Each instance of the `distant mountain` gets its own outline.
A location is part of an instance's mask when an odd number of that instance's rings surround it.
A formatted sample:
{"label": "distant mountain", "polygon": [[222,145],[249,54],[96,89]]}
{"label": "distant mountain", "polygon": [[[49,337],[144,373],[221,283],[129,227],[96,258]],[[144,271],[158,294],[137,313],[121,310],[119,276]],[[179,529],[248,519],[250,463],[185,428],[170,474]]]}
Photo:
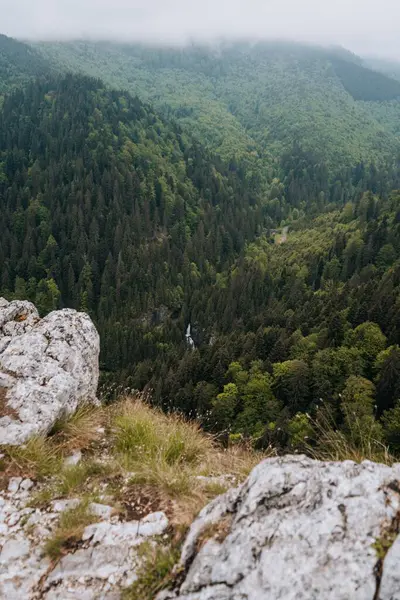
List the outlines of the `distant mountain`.
{"label": "distant mountain", "polygon": [[35,48],[58,68],[83,72],[101,78],[113,87],[126,88],[153,103],[167,114],[171,114],[203,143],[226,158],[245,160],[250,167],[268,173],[277,158],[295,142],[314,152],[334,169],[363,160],[381,160],[398,152],[399,142],[393,123],[376,116],[376,106],[371,108],[368,103],[397,102],[400,97],[400,84],[395,80],[364,66],[360,58],[340,48],[327,49],[290,43],[226,44],[169,48],[109,43],[79,42],[37,44]]}
{"label": "distant mountain", "polygon": [[33,77],[43,75],[50,70],[49,64],[40,53],[29,45],[0,34],[0,93],[5,91],[11,87],[19,84],[24,83]]}

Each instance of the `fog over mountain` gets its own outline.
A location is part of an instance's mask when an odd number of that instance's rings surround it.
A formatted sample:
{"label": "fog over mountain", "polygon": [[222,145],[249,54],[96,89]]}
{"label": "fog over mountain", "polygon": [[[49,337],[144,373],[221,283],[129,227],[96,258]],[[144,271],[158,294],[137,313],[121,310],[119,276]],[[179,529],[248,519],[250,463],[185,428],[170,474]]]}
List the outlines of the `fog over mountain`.
{"label": "fog over mountain", "polygon": [[337,0],[333,2],[322,2],[314,0],[206,0],[196,3],[185,0],[36,0],[19,0],[15,2],[0,0],[1,18],[1,32],[11,36],[30,39],[61,39],[75,37],[139,40],[180,43],[188,40],[247,37],[261,37],[286,38],[321,44],[340,44],[358,53],[396,58],[400,59],[400,41],[398,35],[398,24],[400,17],[400,4],[395,0]]}

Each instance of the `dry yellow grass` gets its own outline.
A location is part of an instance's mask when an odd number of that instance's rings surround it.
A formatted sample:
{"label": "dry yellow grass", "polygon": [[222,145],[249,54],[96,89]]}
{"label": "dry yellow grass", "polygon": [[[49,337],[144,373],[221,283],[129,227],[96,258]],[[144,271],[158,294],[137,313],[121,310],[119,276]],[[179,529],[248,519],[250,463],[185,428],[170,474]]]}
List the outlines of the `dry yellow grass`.
{"label": "dry yellow grass", "polygon": [[196,476],[216,476],[229,474],[237,483],[241,482],[265,455],[240,446],[235,446],[225,451],[218,446],[212,436],[205,434],[197,423],[188,421],[177,415],[167,415],[152,407],[138,399],[126,399],[113,407],[110,417],[111,441],[116,459],[124,469],[133,472],[132,482],[152,487],[174,508],[172,519],[181,523],[190,522],[195,514],[214,496],[223,491],[223,486],[209,485],[200,480]]}
{"label": "dry yellow grass", "polygon": [[59,471],[62,463],[62,458],[60,454],[50,441],[45,436],[35,436],[22,446],[10,446],[2,447],[2,451],[5,455],[5,473],[12,475],[19,475],[36,479],[39,479],[50,476]]}
{"label": "dry yellow grass", "polygon": [[60,473],[62,469],[63,460],[75,450],[86,450],[100,437],[99,428],[104,422],[105,416],[102,408],[87,405],[82,407],[74,414],[57,421],[49,435],[35,436],[21,446],[7,446],[0,448],[5,455],[5,471],[11,475],[20,475],[38,480]]}

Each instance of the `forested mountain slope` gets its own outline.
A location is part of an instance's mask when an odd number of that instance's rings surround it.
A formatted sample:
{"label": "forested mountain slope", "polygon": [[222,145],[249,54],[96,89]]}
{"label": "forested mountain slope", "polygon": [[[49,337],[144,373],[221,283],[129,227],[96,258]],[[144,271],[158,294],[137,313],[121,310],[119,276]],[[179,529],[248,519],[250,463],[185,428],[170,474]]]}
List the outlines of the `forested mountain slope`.
{"label": "forested mountain slope", "polygon": [[253,168],[268,171],[276,158],[295,141],[327,162],[333,170],[350,162],[382,158],[398,151],[397,127],[377,117],[364,102],[372,100],[378,103],[400,99],[400,83],[363,65],[350,53],[285,43],[231,44],[169,48],[84,42],[39,44],[38,49],[55,65],[101,77],[111,85],[133,90],[143,98],[151,101],[167,112],[171,112],[204,143],[216,150],[226,159],[244,159]]}
{"label": "forested mountain slope", "polygon": [[0,34],[0,94],[13,86],[25,83],[30,79],[44,74],[50,70],[50,66],[46,60],[42,55],[29,45]]}
{"label": "forested mountain slope", "polygon": [[[42,79],[6,97],[0,115],[0,195],[1,205],[0,244],[1,293],[8,297],[24,297],[34,300],[43,313],[59,306],[76,307],[87,311],[96,319],[103,342],[103,367],[107,370],[131,369],[144,358],[167,353],[177,343],[183,345],[188,297],[201,283],[229,267],[242,250],[246,241],[254,239],[271,221],[267,214],[278,205],[258,196],[256,179],[231,170],[186,137],[175,124],[162,118],[150,107],[125,93],[106,90],[102,82],[80,76],[69,75],[64,78]],[[165,330],[148,333],[148,329],[166,320]]]}
{"label": "forested mountain slope", "polygon": [[[364,106],[385,129],[392,132],[398,140],[400,137],[400,102],[396,99],[390,99],[388,96],[385,100],[378,102],[365,102]],[[400,81],[400,62],[370,58],[364,60],[364,65],[375,70],[380,72],[394,80]]]}
{"label": "forested mountain slope", "polygon": [[[100,81],[71,74],[62,78],[44,79],[6,96],[0,115],[0,194],[2,209],[0,245],[1,295],[34,300],[43,314],[61,306],[77,307],[91,313],[101,331],[103,377],[154,390],[153,398],[167,407],[199,416],[208,429],[253,437],[257,444],[299,448],[309,428],[305,414],[322,401],[328,405],[336,421],[349,429],[346,410],[359,410],[364,422],[379,440],[384,435],[381,424],[374,419],[374,404],[385,421],[385,434],[393,445],[391,423],[397,419],[396,402],[400,395],[400,329],[398,259],[400,248],[400,195],[390,189],[400,188],[400,171],[395,163],[382,170],[362,165],[344,171],[340,179],[330,184],[327,169],[297,147],[282,159],[285,181],[272,180],[268,196],[259,193],[258,181],[224,165],[151,108],[124,92],[108,91]],[[282,220],[288,224],[288,236],[274,239],[271,227]],[[195,348],[185,340],[185,330],[190,322]]]}

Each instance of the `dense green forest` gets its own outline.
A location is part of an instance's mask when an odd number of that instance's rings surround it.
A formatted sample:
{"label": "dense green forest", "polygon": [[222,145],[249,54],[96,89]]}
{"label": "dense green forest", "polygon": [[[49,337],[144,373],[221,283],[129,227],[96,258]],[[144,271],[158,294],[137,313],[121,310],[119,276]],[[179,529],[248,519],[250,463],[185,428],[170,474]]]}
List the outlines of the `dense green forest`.
{"label": "dense green forest", "polygon": [[[149,347],[163,351],[163,340],[153,342],[143,334],[143,323],[158,318],[152,313],[165,313],[164,306],[179,316],[178,324],[171,320],[169,337],[182,340],[186,301],[194,287],[199,286],[200,271],[209,277],[228,267],[243,248],[246,240],[253,239],[272,222],[268,215],[276,210],[276,202],[259,197],[257,179],[241,173],[240,168],[230,169],[195,143],[190,143],[176,124],[167,122],[139,100],[121,92],[106,91],[101,81],[72,75],[58,79],[45,79],[14,92],[6,98],[0,116],[0,193],[2,200],[2,232],[0,244],[1,293],[32,298],[43,313],[61,305],[82,308],[95,317],[103,337],[103,361],[107,369],[129,368],[148,353]],[[284,213],[289,211],[282,200],[280,206]]]}
{"label": "dense green forest", "polygon": [[[346,414],[346,400],[371,418],[384,415],[388,421],[399,412],[395,409],[400,391],[399,306],[400,194],[396,191],[383,200],[366,191],[339,210],[323,213],[307,225],[301,220],[292,223],[287,241],[277,246],[264,236],[247,247],[245,253],[213,290],[207,307],[218,307],[212,320],[215,324],[207,344],[184,356],[178,368],[169,372],[162,395],[185,407],[191,402],[194,411],[204,411],[212,428],[218,422],[222,428],[230,426],[235,433],[255,436],[269,442],[296,445],[299,426],[305,426],[298,413],[313,412],[323,401],[340,422]],[[202,312],[198,305],[196,315],[200,323]]]}
{"label": "dense green forest", "polygon": [[363,66],[361,60],[347,52],[277,44],[229,45],[213,48],[166,49],[98,43],[39,44],[36,50],[18,42],[5,42],[0,83],[5,94],[0,109],[0,294],[10,298],[29,298],[43,313],[65,306],[87,311],[95,321],[102,339],[101,364],[103,383],[149,390],[155,404],[199,418],[206,429],[228,435],[231,441],[250,437],[255,445],[302,451],[305,438],[313,435],[312,421],[323,405],[337,427],[357,443],[370,437],[400,452],[400,163],[398,82]]}

